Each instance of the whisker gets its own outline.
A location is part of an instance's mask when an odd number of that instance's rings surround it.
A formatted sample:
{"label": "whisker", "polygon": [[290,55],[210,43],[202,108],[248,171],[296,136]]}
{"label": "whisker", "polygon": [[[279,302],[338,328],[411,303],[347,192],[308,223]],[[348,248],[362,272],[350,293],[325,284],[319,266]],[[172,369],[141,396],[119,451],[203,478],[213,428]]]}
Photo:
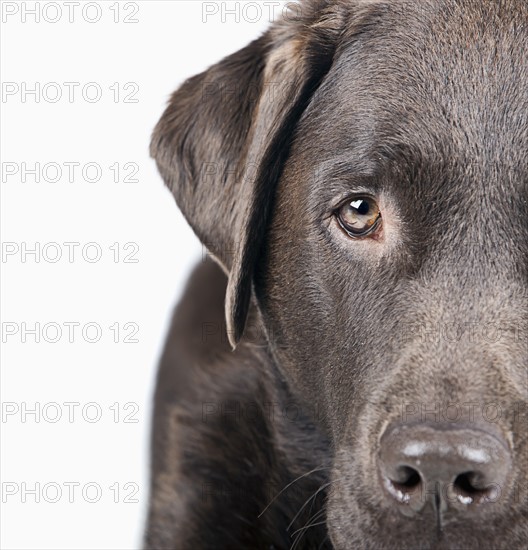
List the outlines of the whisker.
{"label": "whisker", "polygon": [[[290,550],[295,550],[300,543],[303,536],[304,536],[308,529],[313,527],[326,524],[326,519],[322,521],[309,524],[298,530],[293,534],[299,533]],[[324,509],[314,515],[311,519],[311,521],[318,519],[325,513]]]}
{"label": "whisker", "polygon": [[318,488],[305,502],[300,508],[299,510],[293,518],[287,528],[288,532],[289,531],[295,521],[299,516],[311,500],[316,498],[319,493],[333,483],[332,481],[325,483]]}
{"label": "whisker", "polygon": [[264,514],[274,501],[285,491],[295,483],[301,479],[316,472],[329,469],[325,467],[318,467],[298,477],[289,483],[276,495],[273,498],[263,510],[258,517],[259,518]]}
{"label": "whisker", "polygon": [[[291,536],[295,536],[296,534],[309,528],[316,525],[320,525],[322,523],[317,523],[315,524],[309,524],[302,527],[293,532]],[[320,510],[315,514],[308,520],[309,522],[320,518],[320,516],[324,514],[327,510]]]}
{"label": "whisker", "polygon": [[[291,534],[291,538],[297,535],[291,547],[291,550],[295,550],[300,543],[301,539],[309,528],[325,524],[327,520],[321,522],[313,523],[316,520],[321,518],[326,512],[326,503],[324,503],[321,509],[318,511],[308,519],[304,527],[299,528]],[[321,485],[317,491],[305,502],[288,527],[288,531],[298,515],[301,513],[303,508],[307,505],[310,500],[314,499],[320,491],[334,484],[343,480],[345,478],[338,478],[332,480],[329,482]],[[321,543],[319,547],[321,549],[328,538],[328,533]],[[312,507],[313,505],[314,501],[312,501]]]}

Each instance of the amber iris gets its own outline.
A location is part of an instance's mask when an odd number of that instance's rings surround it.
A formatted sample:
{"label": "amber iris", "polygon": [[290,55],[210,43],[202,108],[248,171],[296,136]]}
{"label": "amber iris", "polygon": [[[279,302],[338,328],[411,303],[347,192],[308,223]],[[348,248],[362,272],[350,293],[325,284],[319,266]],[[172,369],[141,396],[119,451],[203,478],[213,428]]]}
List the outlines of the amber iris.
{"label": "amber iris", "polygon": [[381,219],[381,212],[375,200],[369,197],[356,197],[350,199],[339,208],[336,212],[337,219],[342,228],[352,237],[363,237],[373,233],[379,226]]}

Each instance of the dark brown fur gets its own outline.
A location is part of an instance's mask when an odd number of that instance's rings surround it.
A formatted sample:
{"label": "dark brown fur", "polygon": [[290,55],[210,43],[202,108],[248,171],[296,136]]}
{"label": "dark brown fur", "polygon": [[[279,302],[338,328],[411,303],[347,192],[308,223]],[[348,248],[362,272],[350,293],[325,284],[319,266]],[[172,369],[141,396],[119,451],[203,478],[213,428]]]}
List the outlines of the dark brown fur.
{"label": "dark brown fur", "polygon": [[[528,240],[528,9],[524,0],[378,0],[305,0],[296,19],[273,26],[263,37],[183,85],[174,94],[152,137],[152,155],[183,213],[214,258],[198,266],[177,309],[160,366],[154,418],[151,501],[145,546],[153,549],[234,548],[358,548],[503,549],[522,548],[528,538],[527,514]],[[432,509],[414,518],[403,517],[387,501],[379,485],[376,462],[380,439],[387,426],[401,421],[420,422],[424,407],[428,422],[440,425],[443,405],[476,403],[473,416],[454,420],[492,431],[508,442],[514,464],[499,503],[466,513],[446,512],[440,532]],[[380,197],[386,210],[387,240],[375,244],[347,241],[334,225],[335,202],[358,189]],[[492,325],[500,330],[500,338],[449,338],[440,327],[465,324],[479,330]],[[492,402],[500,408],[501,416],[491,423],[482,410]]]}

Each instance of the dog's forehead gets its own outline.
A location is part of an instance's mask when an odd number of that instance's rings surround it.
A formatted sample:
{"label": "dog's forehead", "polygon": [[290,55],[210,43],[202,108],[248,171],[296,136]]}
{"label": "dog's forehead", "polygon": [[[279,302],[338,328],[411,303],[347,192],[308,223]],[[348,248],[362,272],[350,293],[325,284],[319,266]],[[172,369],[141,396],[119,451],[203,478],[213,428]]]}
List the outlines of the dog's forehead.
{"label": "dog's forehead", "polygon": [[316,140],[318,151],[330,155],[363,157],[401,155],[433,165],[458,162],[458,169],[472,165],[483,173],[492,170],[510,170],[521,176],[514,178],[522,193],[527,194],[528,151],[528,55],[528,9],[524,1],[480,2],[474,0],[406,1],[372,2],[359,19],[352,19],[343,39],[335,64],[313,101],[305,116],[307,140]]}

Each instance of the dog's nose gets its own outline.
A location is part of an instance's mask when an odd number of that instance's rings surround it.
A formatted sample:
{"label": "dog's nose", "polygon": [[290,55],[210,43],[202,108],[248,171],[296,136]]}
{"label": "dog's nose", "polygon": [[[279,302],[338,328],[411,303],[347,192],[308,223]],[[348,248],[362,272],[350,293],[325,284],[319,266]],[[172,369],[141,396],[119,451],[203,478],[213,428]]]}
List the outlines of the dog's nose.
{"label": "dog's nose", "polygon": [[444,511],[449,508],[460,511],[471,509],[475,510],[478,505],[497,503],[505,497],[507,482],[512,460],[506,443],[485,431],[463,427],[434,427],[426,425],[397,425],[388,429],[380,440],[379,457],[379,470],[381,482],[390,499],[406,515],[412,515],[420,511],[428,502],[432,502],[438,511]]}

